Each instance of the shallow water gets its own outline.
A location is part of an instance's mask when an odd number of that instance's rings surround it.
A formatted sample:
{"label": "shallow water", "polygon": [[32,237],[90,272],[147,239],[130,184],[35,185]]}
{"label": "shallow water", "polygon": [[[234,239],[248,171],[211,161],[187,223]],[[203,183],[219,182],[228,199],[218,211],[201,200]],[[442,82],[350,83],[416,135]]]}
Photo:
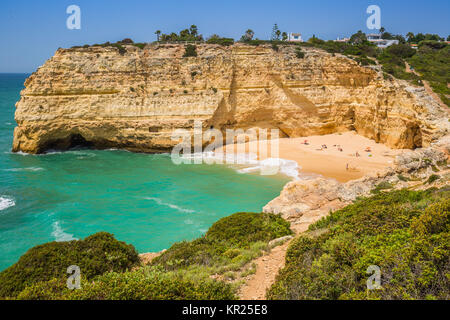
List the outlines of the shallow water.
{"label": "shallow water", "polygon": [[237,169],[224,165],[173,165],[169,155],[153,155],[116,151],[76,150],[38,155],[14,154],[10,152],[14,126],[14,104],[18,100],[26,75],[0,74],[0,271],[9,266],[31,247],[50,241],[64,241],[83,238],[96,232],[105,231],[112,233],[120,240],[133,244],[139,252],[153,252],[167,248],[175,241],[188,240],[201,236],[216,220],[236,212],[245,211],[260,212],[263,206],[277,195],[288,180],[286,176],[264,176],[238,173]]}

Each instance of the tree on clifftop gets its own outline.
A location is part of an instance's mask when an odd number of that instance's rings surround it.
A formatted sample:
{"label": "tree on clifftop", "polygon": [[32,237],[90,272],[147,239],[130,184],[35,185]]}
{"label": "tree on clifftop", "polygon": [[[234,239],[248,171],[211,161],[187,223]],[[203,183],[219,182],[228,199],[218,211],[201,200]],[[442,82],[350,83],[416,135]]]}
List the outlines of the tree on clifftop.
{"label": "tree on clifftop", "polygon": [[252,29],[248,29],[245,33],[241,38],[241,41],[245,42],[250,41],[253,39],[254,35],[254,31]]}
{"label": "tree on clifftop", "polygon": [[276,40],[280,40],[281,31],[279,29],[277,24],[275,23],[272,30],[271,40],[273,41]]}
{"label": "tree on clifftop", "polygon": [[360,29],[357,33],[352,35],[350,39],[350,43],[355,44],[361,44],[367,41],[367,37],[366,37],[365,33],[363,33]]}

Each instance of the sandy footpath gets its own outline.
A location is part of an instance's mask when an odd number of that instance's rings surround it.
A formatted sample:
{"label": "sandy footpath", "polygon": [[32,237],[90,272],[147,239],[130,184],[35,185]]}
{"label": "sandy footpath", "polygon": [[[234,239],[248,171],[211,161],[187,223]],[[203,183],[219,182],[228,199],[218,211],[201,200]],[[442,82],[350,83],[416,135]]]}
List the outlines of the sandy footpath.
{"label": "sandy footpath", "polygon": [[[314,136],[299,138],[285,138],[277,140],[279,147],[279,158],[296,161],[299,165],[301,174],[314,173],[338,180],[340,182],[346,182],[351,180],[358,179],[366,175],[371,175],[384,168],[393,166],[395,156],[403,151],[401,150],[393,150],[383,144],[379,144],[372,140],[358,135],[354,132],[340,133],[321,136]],[[259,161],[269,158],[275,158],[270,153],[258,150],[258,142],[254,141],[243,144],[237,145],[228,145],[220,149],[215,152],[238,153],[245,149],[245,152],[250,152],[257,151]],[[268,149],[270,150],[271,146],[269,142]]]}

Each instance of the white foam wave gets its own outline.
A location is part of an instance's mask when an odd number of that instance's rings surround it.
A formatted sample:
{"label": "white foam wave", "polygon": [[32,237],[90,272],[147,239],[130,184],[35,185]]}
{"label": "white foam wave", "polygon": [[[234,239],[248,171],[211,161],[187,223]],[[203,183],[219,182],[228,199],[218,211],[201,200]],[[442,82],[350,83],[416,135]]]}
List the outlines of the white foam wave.
{"label": "white foam wave", "polygon": [[236,170],[240,173],[250,173],[259,171],[261,175],[273,175],[280,173],[297,180],[299,179],[299,170],[301,169],[298,165],[296,161],[277,158],[270,158],[259,161],[257,155],[253,153],[226,153],[205,152],[203,153],[196,153],[184,155],[181,157],[184,159],[195,161],[195,160],[207,163],[213,163],[235,165],[242,166]]}
{"label": "white foam wave", "polygon": [[154,201],[155,202],[159,205],[164,206],[166,206],[181,212],[186,213],[193,213],[196,211],[192,210],[183,208],[176,205],[164,202],[161,199],[153,197],[146,197],[145,199]]}
{"label": "white foam wave", "polygon": [[38,167],[29,167],[27,168],[17,168],[3,169],[3,171],[15,172],[26,171],[32,172],[41,171],[45,169]]}
{"label": "white foam wave", "polygon": [[78,240],[71,234],[69,234],[65,232],[64,231],[61,227],[59,223],[59,221],[55,221],[52,226],[53,226],[53,230],[52,235],[58,243],[59,242],[65,242],[74,240]]}
{"label": "white foam wave", "polygon": [[14,199],[11,198],[6,196],[0,196],[0,211],[4,210],[10,207],[15,206],[15,203]]}
{"label": "white foam wave", "polygon": [[18,155],[26,156],[31,155],[31,154],[20,151],[17,152],[7,151],[6,150],[5,154],[9,154]]}

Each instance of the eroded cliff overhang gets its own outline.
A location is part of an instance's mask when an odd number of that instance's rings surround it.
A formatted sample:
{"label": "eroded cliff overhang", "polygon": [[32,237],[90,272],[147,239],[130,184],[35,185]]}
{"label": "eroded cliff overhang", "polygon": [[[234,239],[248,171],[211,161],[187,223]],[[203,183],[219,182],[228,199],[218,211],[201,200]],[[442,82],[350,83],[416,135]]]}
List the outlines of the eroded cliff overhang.
{"label": "eroded cliff overhang", "polygon": [[251,46],[239,44],[228,47],[204,44],[197,46],[198,57],[183,58],[184,45],[149,45],[143,49],[128,45],[124,54],[113,48],[96,47],[58,50],[55,55],[27,79],[16,109],[17,128],[14,133],[13,150],[34,153],[44,152],[51,148],[68,148],[77,143],[98,148],[122,148],[134,151],[148,152],[167,151],[178,142],[171,139],[173,131],[180,128],[192,130],[195,120],[201,120],[205,128],[213,127],[224,131],[229,128],[278,128],[283,136],[294,137],[325,134],[354,130],[360,134],[395,148],[413,148],[427,146],[447,129],[442,121],[442,111],[424,92],[422,88],[415,88],[402,81],[385,80],[381,72],[375,68],[363,67],[347,57],[329,54],[318,49],[304,48],[305,58],[296,58],[294,46],[281,46],[277,52],[269,46]]}

